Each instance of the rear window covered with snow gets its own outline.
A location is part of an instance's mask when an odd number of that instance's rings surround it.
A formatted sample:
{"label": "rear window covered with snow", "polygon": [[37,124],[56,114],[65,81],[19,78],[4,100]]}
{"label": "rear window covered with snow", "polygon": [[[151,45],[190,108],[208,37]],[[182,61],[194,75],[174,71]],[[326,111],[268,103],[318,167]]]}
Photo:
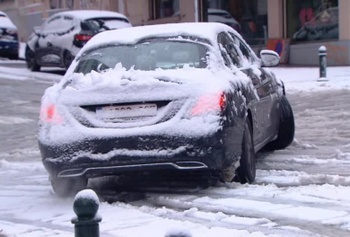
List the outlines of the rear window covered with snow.
{"label": "rear window covered with snow", "polygon": [[78,59],[78,64],[74,72],[86,74],[92,71],[100,72],[114,67],[119,64],[128,70],[132,68],[139,70],[154,70],[158,68],[165,69],[172,69],[181,68],[188,64],[189,67],[204,68],[207,66],[206,59],[208,48],[202,43],[185,40],[158,38],[143,40],[135,44],[121,45],[107,45],[93,49],[83,54],[81,58]]}
{"label": "rear window covered with snow", "polygon": [[96,18],[90,19],[83,21],[81,25],[83,30],[101,31],[105,30],[116,29],[125,27],[130,26],[130,24],[127,19],[123,18],[109,17],[105,17],[103,18]]}

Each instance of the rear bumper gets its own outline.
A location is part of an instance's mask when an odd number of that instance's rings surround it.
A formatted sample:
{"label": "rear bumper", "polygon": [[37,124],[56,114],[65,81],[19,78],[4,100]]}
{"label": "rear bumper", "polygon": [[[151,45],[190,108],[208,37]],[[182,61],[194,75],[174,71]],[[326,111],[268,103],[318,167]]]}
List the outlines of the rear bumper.
{"label": "rear bumper", "polygon": [[44,144],[39,141],[39,146],[43,160],[43,164],[51,176],[56,177],[74,177],[83,176],[88,178],[109,175],[115,175],[137,171],[162,170],[200,170],[204,169],[215,170],[219,170],[231,163],[233,159],[238,160],[241,152],[241,143],[237,141],[230,141],[230,149],[234,154],[230,153],[230,160],[228,161],[222,132],[218,132],[208,137],[197,138],[177,137],[153,136],[100,139],[96,139],[57,146],[51,146]]}
{"label": "rear bumper", "polygon": [[18,55],[19,47],[19,43],[15,41],[0,41],[0,55],[3,56],[9,56]]}

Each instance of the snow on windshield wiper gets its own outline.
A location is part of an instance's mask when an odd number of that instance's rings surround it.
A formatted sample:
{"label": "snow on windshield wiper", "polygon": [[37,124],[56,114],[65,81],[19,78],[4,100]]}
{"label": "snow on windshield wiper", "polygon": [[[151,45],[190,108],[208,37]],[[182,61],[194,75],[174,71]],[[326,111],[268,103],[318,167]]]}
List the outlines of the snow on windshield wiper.
{"label": "snow on windshield wiper", "polygon": [[163,82],[169,82],[179,84],[184,84],[182,82],[174,80],[168,77],[164,77],[164,76],[159,78],[157,77],[154,78],[156,79]]}

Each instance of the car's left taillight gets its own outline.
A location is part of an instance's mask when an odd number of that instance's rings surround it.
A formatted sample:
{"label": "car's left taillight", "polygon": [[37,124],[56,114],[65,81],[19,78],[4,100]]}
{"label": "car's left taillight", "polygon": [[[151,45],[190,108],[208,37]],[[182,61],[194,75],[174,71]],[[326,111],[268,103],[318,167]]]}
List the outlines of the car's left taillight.
{"label": "car's left taillight", "polygon": [[205,95],[198,98],[192,108],[190,114],[193,116],[197,116],[205,114],[212,113],[220,114],[226,109],[227,103],[227,99],[226,94],[222,92],[222,93],[215,94],[211,95]]}
{"label": "car's left taillight", "polygon": [[41,107],[40,116],[40,121],[44,123],[54,124],[58,125],[63,123],[63,119],[61,115],[59,113],[56,105],[52,104],[48,104]]}

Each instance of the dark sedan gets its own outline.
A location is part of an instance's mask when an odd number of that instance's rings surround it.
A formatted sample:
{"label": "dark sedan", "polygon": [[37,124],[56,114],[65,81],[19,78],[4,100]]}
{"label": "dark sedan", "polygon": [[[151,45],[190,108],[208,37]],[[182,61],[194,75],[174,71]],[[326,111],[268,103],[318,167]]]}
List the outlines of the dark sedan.
{"label": "dark sedan", "polygon": [[285,89],[282,83],[265,67],[278,65],[279,61],[278,53],[268,50],[262,50],[259,59],[236,31],[222,23],[182,23],[178,24],[146,26],[104,32],[97,35],[83,47],[69,68],[61,82],[49,88],[45,93],[42,99],[39,127],[39,145],[44,165],[49,174],[53,189],[60,196],[71,195],[86,187],[89,178],[110,175],[116,175],[158,171],[172,171],[191,172],[204,170],[226,182],[236,180],[242,183],[252,183],[256,178],[255,155],[262,147],[271,150],[286,148],[292,141],[294,136],[294,120],[292,110],[285,95]]}

